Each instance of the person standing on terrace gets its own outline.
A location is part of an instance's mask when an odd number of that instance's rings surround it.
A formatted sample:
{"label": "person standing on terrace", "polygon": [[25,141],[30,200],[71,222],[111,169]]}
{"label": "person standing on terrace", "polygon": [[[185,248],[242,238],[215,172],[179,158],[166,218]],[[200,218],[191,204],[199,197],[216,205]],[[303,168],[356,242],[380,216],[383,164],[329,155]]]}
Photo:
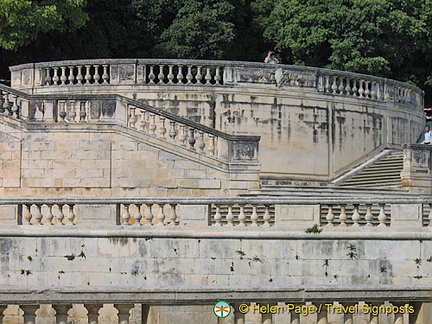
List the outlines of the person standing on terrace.
{"label": "person standing on terrace", "polygon": [[425,131],[424,135],[425,137],[423,143],[424,144],[429,144],[429,146],[432,142],[432,133],[429,125],[426,125],[425,127]]}
{"label": "person standing on terrace", "polygon": [[272,51],[268,51],[268,54],[264,61],[264,63],[274,64],[278,64],[279,62],[279,61],[275,56],[274,52]]}

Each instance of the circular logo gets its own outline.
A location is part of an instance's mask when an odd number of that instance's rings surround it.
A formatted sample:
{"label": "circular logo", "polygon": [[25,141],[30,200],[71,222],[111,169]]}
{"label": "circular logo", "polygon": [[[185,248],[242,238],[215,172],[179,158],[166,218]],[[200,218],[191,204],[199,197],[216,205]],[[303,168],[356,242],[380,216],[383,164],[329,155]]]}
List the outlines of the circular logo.
{"label": "circular logo", "polygon": [[224,301],[219,301],[214,304],[213,309],[214,314],[219,318],[225,318],[230,315],[231,311],[231,307],[230,304]]}

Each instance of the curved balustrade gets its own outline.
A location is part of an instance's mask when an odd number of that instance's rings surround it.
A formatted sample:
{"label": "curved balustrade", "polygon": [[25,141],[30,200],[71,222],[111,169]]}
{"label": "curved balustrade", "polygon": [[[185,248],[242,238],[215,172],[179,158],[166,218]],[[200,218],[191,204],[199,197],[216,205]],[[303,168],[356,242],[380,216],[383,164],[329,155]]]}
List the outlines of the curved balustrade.
{"label": "curved balustrade", "polygon": [[418,88],[406,83],[362,74],[317,68],[283,65],[270,65],[262,63],[227,61],[148,59],[101,59],[93,60],[59,61],[17,65],[10,68],[12,73],[12,87],[22,89],[31,88],[86,85],[90,86],[119,85],[215,86],[233,87],[243,84],[276,86],[280,88],[289,87],[310,88],[326,95],[337,95],[370,100],[386,101],[415,106],[422,105],[423,92]]}

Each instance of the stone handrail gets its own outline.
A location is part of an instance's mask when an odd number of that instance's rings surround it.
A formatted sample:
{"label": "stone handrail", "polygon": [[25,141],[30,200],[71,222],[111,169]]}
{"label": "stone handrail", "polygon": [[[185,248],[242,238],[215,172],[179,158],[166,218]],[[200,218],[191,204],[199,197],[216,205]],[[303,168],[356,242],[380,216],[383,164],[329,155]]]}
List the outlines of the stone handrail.
{"label": "stone handrail", "polygon": [[242,136],[230,135],[159,109],[154,108],[144,103],[117,95],[69,95],[65,94],[53,95],[29,95],[0,84],[0,114],[29,122],[44,123],[76,124],[85,123],[116,123],[128,128],[136,130],[149,136],[179,146],[219,159],[231,161],[248,160],[256,160],[258,156],[258,150],[259,136]]}
{"label": "stone handrail", "polygon": [[357,198],[350,199],[346,198],[332,199],[327,197],[299,198],[258,198],[254,197],[234,198],[203,198],[167,197],[167,198],[72,198],[65,199],[51,198],[42,199],[38,198],[0,199],[0,205],[12,207],[18,214],[9,216],[19,225],[88,225],[87,214],[103,215],[97,225],[112,226],[121,225],[124,229],[130,226],[147,228],[168,226],[197,227],[264,227],[281,228],[303,226],[303,229],[316,224],[328,229],[337,228],[341,229],[349,227],[355,228],[390,227],[432,227],[432,203],[429,198]]}
{"label": "stone handrail", "polygon": [[286,65],[272,65],[261,63],[230,61],[182,60],[157,59],[96,59],[92,60],[79,60],[46,62],[17,65],[10,68],[12,75],[12,87],[17,89],[67,86],[72,87],[90,86],[153,85],[182,86],[220,86],[231,87],[244,84],[250,84],[282,87],[306,87],[327,95],[335,95],[362,99],[377,100],[408,105],[418,106],[423,104],[423,92],[418,88],[409,84],[393,80],[355,73],[317,68]]}

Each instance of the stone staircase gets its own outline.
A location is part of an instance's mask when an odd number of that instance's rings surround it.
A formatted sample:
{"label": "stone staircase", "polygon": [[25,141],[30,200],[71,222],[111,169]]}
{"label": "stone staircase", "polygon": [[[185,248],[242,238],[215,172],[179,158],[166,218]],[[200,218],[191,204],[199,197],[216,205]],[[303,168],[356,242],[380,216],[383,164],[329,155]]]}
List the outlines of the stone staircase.
{"label": "stone staircase", "polygon": [[339,186],[344,187],[380,188],[388,188],[397,189],[401,187],[401,179],[400,174],[403,167],[403,152],[400,150],[392,150],[386,155],[369,164],[362,168],[359,168],[357,172],[352,176],[340,183]]}

